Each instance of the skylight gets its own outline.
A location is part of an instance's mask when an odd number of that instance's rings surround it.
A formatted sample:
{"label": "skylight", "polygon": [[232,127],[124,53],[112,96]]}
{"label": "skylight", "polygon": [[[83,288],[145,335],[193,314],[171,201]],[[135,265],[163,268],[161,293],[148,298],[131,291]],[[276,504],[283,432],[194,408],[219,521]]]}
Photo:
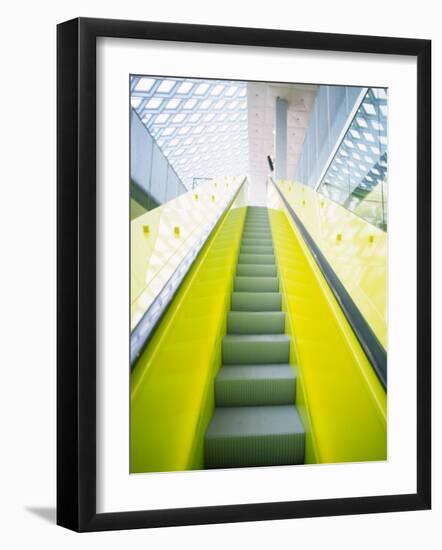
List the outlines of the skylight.
{"label": "skylight", "polygon": [[194,85],[192,82],[184,82],[178,87],[177,92],[177,94],[186,94],[191,90]]}
{"label": "skylight", "polygon": [[151,109],[157,109],[162,103],[162,99],[158,98],[152,98],[146,103],[145,108],[150,110]]}
{"label": "skylight", "polygon": [[[248,172],[248,131],[246,83],[211,80],[156,78],[146,77],[133,77],[132,94],[132,104],[143,111],[143,121],[148,131],[152,134],[186,187],[191,188],[195,177],[215,177],[221,174],[240,175]],[[137,85],[147,91],[136,91]]]}
{"label": "skylight", "polygon": [[176,81],[168,80],[163,80],[159,86],[157,90],[160,93],[166,93],[170,92],[175,85],[176,83]]}
{"label": "skylight", "polygon": [[224,85],[219,84],[215,86],[211,92],[211,95],[214,96],[219,96],[225,87]]}
{"label": "skylight", "polygon": [[191,115],[189,119],[189,122],[193,122],[192,123],[196,122],[200,119],[202,115],[199,113],[195,113]]}
{"label": "skylight", "polygon": [[141,78],[138,82],[135,87],[135,91],[143,92],[147,92],[150,91],[155,82],[155,79],[151,78]]}
{"label": "skylight", "polygon": [[382,124],[378,122],[375,120],[371,120],[371,123],[374,129],[376,130],[380,130],[382,131],[384,129]]}
{"label": "skylight", "polygon": [[131,100],[131,106],[135,109],[139,106],[141,102],[141,98],[137,97],[132,97]]}
{"label": "skylight", "polygon": [[174,110],[175,109],[180,105],[181,101],[181,100],[176,98],[172,98],[167,102],[166,107],[168,109]]}
{"label": "skylight", "polygon": [[364,102],[363,105],[363,107],[367,114],[371,115],[375,115],[376,113],[376,111],[374,107],[371,103]]}
{"label": "skylight", "polygon": [[184,104],[183,108],[187,110],[193,109],[197,102],[195,99],[188,99]]}
{"label": "skylight", "polygon": [[372,88],[372,92],[376,99],[386,100],[387,99],[387,95],[385,89],[379,88]]}
{"label": "skylight", "polygon": [[170,115],[168,114],[163,114],[156,115],[155,122],[161,124],[165,122],[169,119]]}
{"label": "skylight", "polygon": [[181,113],[179,113],[174,116],[172,120],[174,124],[175,123],[180,123],[184,121],[186,119],[186,115]]}
{"label": "skylight", "polygon": [[234,96],[238,89],[238,87],[236,86],[229,86],[225,94],[227,97],[231,97]]}
{"label": "skylight", "polygon": [[162,135],[163,137],[166,136],[172,135],[176,130],[176,127],[173,127],[169,126],[163,130]]}
{"label": "skylight", "polygon": [[210,87],[209,84],[201,83],[197,88],[194,93],[196,94],[194,95],[204,95]]}

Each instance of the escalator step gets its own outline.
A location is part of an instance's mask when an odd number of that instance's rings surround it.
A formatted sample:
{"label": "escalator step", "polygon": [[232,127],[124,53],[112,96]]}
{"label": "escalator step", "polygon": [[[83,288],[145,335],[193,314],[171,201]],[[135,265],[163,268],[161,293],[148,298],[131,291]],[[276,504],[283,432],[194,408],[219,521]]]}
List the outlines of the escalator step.
{"label": "escalator step", "polygon": [[249,467],[271,465],[300,464],[304,462],[305,433],[298,413],[294,405],[286,406],[232,407],[221,407],[216,409],[212,420],[206,433],[205,442],[205,468]]}
{"label": "escalator step", "polygon": [[272,254],[239,254],[238,264],[275,264],[275,256]]}
{"label": "escalator step", "polygon": [[279,289],[279,279],[276,277],[260,277],[240,276],[236,276],[234,282],[234,291],[257,292],[277,292]]}
{"label": "escalator step", "polygon": [[255,364],[276,364],[289,362],[289,350],[290,342],[289,337],[284,334],[246,335],[234,335],[228,334],[223,338],[222,347],[222,360],[224,365]]}
{"label": "escalator step", "polygon": [[271,241],[271,234],[267,232],[259,231],[248,231],[243,234],[243,242],[246,241],[250,239],[255,239]]}
{"label": "escalator step", "polygon": [[252,233],[264,233],[269,236],[272,236],[271,230],[269,226],[262,225],[260,224],[261,225],[245,226],[243,232],[243,236]]}
{"label": "escalator step", "polygon": [[228,313],[227,326],[227,332],[230,334],[280,334],[284,333],[285,321],[285,313],[278,311],[256,312],[232,311]]}
{"label": "escalator step", "polygon": [[291,365],[265,365],[252,365],[224,366],[219,370],[215,383],[215,402],[217,407],[273,405],[295,404],[295,390],[296,378]]}
{"label": "escalator step", "polygon": [[234,311],[281,311],[281,294],[278,292],[233,292],[231,299],[231,309]]}
{"label": "escalator step", "polygon": [[244,229],[265,229],[270,231],[271,228],[269,223],[267,222],[246,222],[244,226]]}
{"label": "escalator step", "polygon": [[243,238],[241,242],[241,246],[269,246],[273,248],[273,241],[271,237],[266,237],[262,238],[256,237],[249,237],[247,238]]}
{"label": "escalator step", "polygon": [[269,231],[265,231],[261,229],[259,230],[254,230],[256,231],[249,230],[244,232],[242,236],[243,240],[252,239],[265,239],[270,240],[272,239],[272,235]]}
{"label": "escalator step", "polygon": [[240,254],[273,254],[274,252],[273,246],[266,244],[253,245],[249,244],[242,244],[241,248],[240,249]]}
{"label": "escalator step", "polygon": [[239,276],[268,276],[273,277],[277,275],[276,265],[267,264],[238,264],[236,274]]}
{"label": "escalator step", "polygon": [[304,464],[305,431],[295,405],[296,389],[296,370],[289,364],[290,350],[290,339],[285,333],[285,314],[281,309],[282,302],[276,265],[271,227],[267,207],[248,207],[242,238],[231,301],[231,309],[227,318],[227,333],[222,342],[222,366],[215,379],[215,411],[206,433],[204,447],[206,468],[224,468],[292,464]]}
{"label": "escalator step", "polygon": [[246,219],[253,218],[264,218],[269,219],[268,212],[258,211],[249,211],[247,214]]}

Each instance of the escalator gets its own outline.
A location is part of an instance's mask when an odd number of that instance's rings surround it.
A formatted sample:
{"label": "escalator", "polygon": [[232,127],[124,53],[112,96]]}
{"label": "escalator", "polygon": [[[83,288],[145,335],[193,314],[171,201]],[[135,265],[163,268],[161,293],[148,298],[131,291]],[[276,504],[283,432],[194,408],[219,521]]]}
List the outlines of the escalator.
{"label": "escalator", "polygon": [[291,464],[299,464],[304,462],[305,431],[295,405],[296,372],[289,362],[290,339],[285,333],[285,314],[281,309],[282,302],[269,218],[266,208],[248,207],[241,243],[227,323],[227,333],[222,342],[222,365],[215,379],[215,411],[205,436],[205,468],[223,468]]}
{"label": "escalator", "polygon": [[[201,249],[135,362],[131,375],[131,473],[284,465],[374,461],[385,460],[387,456],[387,402],[386,387],[370,354],[375,348],[365,342],[345,309],[346,303],[335,294],[337,286],[320,264],[320,251],[308,245],[309,235],[293,223],[297,215],[278,196],[273,185],[274,197],[270,195],[269,208],[245,206],[241,194],[230,202]],[[298,201],[303,209],[308,200],[303,198]],[[367,247],[374,246],[367,238]]]}

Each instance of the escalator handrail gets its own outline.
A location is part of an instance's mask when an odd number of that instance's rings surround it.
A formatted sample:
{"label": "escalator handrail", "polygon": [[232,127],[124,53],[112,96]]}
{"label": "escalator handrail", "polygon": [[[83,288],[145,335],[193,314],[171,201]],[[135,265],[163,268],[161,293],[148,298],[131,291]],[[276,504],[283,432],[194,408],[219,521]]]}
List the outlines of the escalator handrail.
{"label": "escalator handrail", "polygon": [[299,231],[317,264],[320,270],[358,340],[366,356],[384,389],[386,390],[387,386],[387,354],[385,349],[371,328],[348,292],[331,266],[292,207],[276,184],[271,176],[270,179],[283,202],[292,219]]}
{"label": "escalator handrail", "polygon": [[161,319],[167,310],[185,278],[205,244],[212,235],[218,223],[225,214],[230,208],[247,180],[246,176],[240,184],[233,196],[228,202],[225,207],[212,222],[208,225],[198,241],[189,251],[174,271],[155,298],[140,320],[131,332],[130,339],[130,357],[131,371],[135,367],[137,360],[152,336]]}

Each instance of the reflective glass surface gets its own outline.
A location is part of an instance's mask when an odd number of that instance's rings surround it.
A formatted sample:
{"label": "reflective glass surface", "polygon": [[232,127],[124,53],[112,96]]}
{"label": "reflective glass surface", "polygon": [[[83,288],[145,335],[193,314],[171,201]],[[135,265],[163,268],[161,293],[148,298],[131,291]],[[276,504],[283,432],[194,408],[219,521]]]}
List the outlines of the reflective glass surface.
{"label": "reflective glass surface", "polygon": [[387,90],[382,88],[369,88],[355,116],[319,186],[319,192],[381,229],[386,230],[387,226]]}

